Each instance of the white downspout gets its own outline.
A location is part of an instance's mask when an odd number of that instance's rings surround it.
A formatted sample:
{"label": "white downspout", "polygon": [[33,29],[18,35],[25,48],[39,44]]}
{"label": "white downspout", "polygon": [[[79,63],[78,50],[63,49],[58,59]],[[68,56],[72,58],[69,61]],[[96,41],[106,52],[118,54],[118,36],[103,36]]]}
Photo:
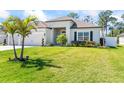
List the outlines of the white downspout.
{"label": "white downspout", "polygon": [[54,44],[55,43],[54,40],[54,28],[52,28],[51,33],[51,43]]}

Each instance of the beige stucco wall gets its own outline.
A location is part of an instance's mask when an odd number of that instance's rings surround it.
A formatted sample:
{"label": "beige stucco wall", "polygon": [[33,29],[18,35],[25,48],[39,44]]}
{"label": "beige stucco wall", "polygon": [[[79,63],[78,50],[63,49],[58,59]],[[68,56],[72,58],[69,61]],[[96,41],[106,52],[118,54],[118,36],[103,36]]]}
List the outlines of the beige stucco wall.
{"label": "beige stucco wall", "polygon": [[56,28],[69,27],[73,25],[73,22],[71,21],[63,21],[59,22],[51,22],[47,23],[48,25],[48,27],[55,28]]}

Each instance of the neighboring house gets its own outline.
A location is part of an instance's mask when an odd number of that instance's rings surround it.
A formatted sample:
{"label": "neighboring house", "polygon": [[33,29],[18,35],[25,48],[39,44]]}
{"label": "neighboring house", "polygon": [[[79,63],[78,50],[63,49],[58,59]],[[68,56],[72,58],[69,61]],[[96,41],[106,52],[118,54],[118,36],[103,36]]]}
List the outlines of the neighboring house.
{"label": "neighboring house", "polygon": [[121,33],[119,36],[119,44],[124,44],[124,33]]}
{"label": "neighboring house", "polygon": [[[7,37],[4,32],[0,30],[0,44],[2,44],[6,41],[7,41]],[[8,42],[6,42],[6,43],[7,43]]]}
{"label": "neighboring house", "polygon": [[[27,37],[25,41],[25,45],[42,45],[43,42],[45,45],[50,44],[57,44],[56,41],[57,36],[61,34],[65,34],[67,38],[67,43],[69,44],[73,41],[95,41],[96,43],[100,43],[100,37],[102,37],[101,31],[101,27],[95,25],[90,23],[86,23],[78,20],[76,20],[70,17],[64,16],[66,17],[59,17],[55,19],[44,22],[39,21],[38,23],[37,21],[37,29],[38,27],[37,31],[33,31],[32,29],[32,34]],[[21,37],[19,35],[15,35],[15,38],[16,42],[15,40],[16,45],[20,45],[21,43]],[[8,44],[12,44],[11,36],[9,34],[8,39]]]}

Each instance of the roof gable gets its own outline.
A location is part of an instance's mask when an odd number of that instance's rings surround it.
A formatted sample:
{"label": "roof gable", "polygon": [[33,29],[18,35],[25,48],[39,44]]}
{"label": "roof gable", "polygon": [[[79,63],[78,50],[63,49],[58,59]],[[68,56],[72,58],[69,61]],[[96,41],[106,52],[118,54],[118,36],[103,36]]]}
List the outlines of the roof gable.
{"label": "roof gable", "polygon": [[41,21],[38,21],[36,22],[37,28],[48,28],[48,26],[45,22]]}
{"label": "roof gable", "polygon": [[45,22],[51,22],[64,21],[73,21],[73,18],[66,16],[61,16],[63,17],[59,17]]}
{"label": "roof gable", "polygon": [[63,17],[59,17],[45,22],[41,22],[41,20],[38,24],[38,27],[43,28],[47,28],[48,27],[47,23],[51,22],[55,22],[68,21],[72,21],[73,22],[73,26],[72,24],[71,28],[102,28],[98,26],[97,26],[94,24],[80,21],[80,20],[73,19],[72,17],[64,16]]}
{"label": "roof gable", "polygon": [[82,28],[95,27],[99,27],[95,25],[95,24],[83,22],[78,20],[74,20],[73,18],[74,24],[73,23],[72,28]]}

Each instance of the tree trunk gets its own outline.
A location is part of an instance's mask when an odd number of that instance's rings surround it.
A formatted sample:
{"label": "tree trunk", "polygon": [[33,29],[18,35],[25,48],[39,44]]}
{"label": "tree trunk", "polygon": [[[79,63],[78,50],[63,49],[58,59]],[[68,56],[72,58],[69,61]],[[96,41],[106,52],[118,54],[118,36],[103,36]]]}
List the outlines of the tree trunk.
{"label": "tree trunk", "polygon": [[13,47],[15,59],[16,61],[18,59],[15,47],[14,35],[12,35]]}
{"label": "tree trunk", "polygon": [[106,30],[106,37],[107,35],[107,28]]}
{"label": "tree trunk", "polygon": [[106,36],[107,36],[107,32],[108,22],[109,22],[107,18],[106,19],[105,28],[106,32]]}
{"label": "tree trunk", "polygon": [[107,22],[105,27],[106,33],[106,37],[107,35]]}
{"label": "tree trunk", "polygon": [[24,60],[23,56],[24,52],[24,37],[22,37],[22,47],[20,56],[20,60],[23,61]]}
{"label": "tree trunk", "polygon": [[103,38],[103,46],[105,46],[105,42],[104,41],[105,37],[104,34],[104,30],[105,30],[103,26],[102,30]]}
{"label": "tree trunk", "polygon": [[112,38],[113,36],[113,29],[112,31]]}

